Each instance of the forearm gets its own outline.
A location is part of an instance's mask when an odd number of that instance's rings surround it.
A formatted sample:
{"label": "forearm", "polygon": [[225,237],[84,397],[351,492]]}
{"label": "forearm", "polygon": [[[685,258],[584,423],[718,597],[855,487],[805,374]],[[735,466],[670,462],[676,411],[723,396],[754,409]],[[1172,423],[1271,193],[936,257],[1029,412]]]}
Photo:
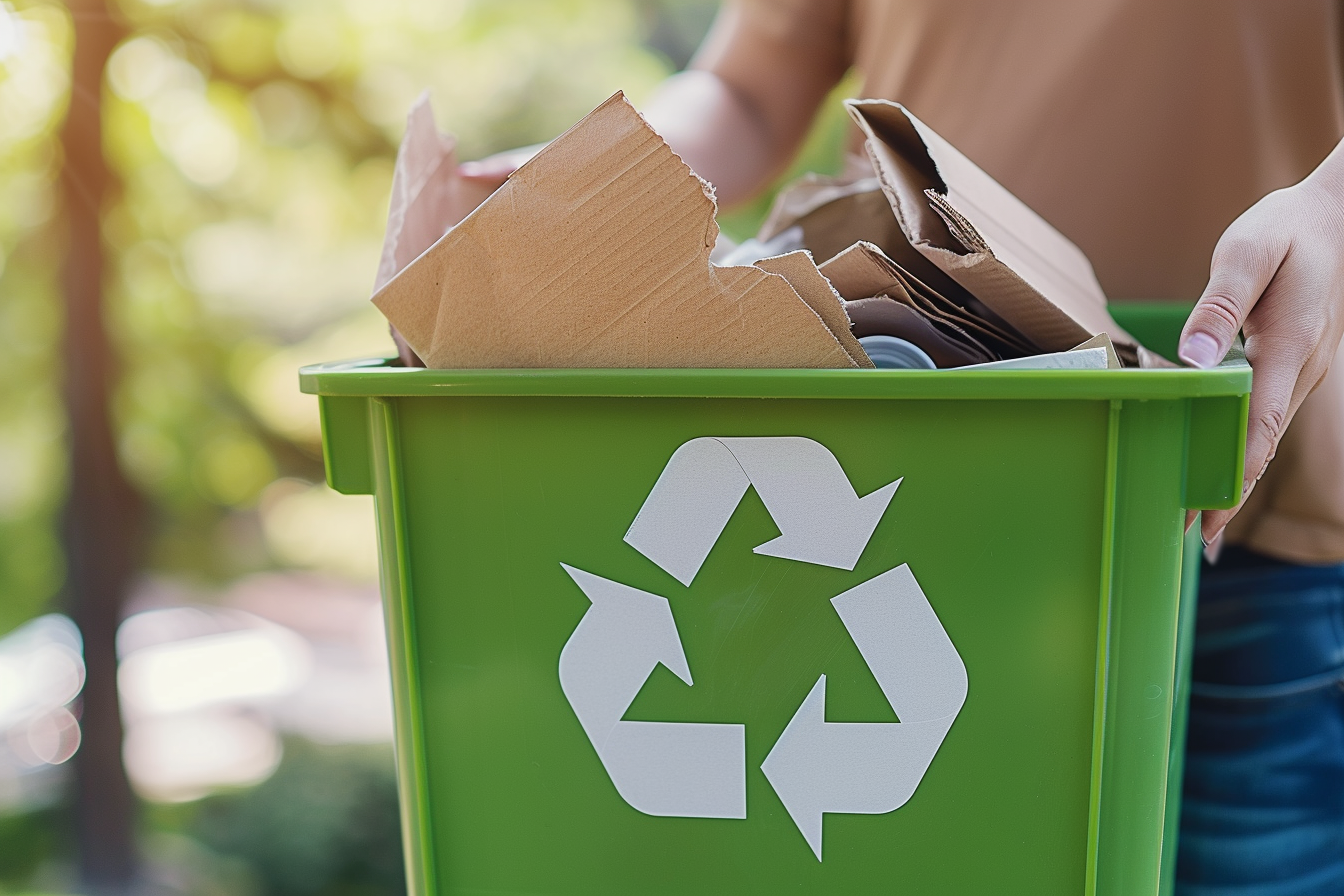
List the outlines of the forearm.
{"label": "forearm", "polygon": [[787,165],[804,137],[819,104],[848,67],[843,31],[843,6],[835,2],[813,2],[808,19],[781,17],[742,0],[731,0],[725,4],[688,70],[668,80],[646,107],[647,118],[696,172],[714,184],[721,205],[731,205],[751,198]]}
{"label": "forearm", "polygon": [[784,162],[782,147],[774,140],[764,119],[740,94],[714,72],[690,70],[669,78],[645,107],[644,114],[654,128],[695,172],[714,185],[719,205],[731,205],[748,199],[765,186],[769,179]]}
{"label": "forearm", "polygon": [[[777,20],[758,10],[750,14],[741,1],[728,0],[688,70],[667,80],[642,108],[649,122],[699,175],[713,184],[721,206],[749,200],[783,170],[803,139],[819,104],[849,65],[844,50],[842,5],[816,3],[816,21]],[[514,151],[460,167],[462,177],[496,188],[527,157]]]}

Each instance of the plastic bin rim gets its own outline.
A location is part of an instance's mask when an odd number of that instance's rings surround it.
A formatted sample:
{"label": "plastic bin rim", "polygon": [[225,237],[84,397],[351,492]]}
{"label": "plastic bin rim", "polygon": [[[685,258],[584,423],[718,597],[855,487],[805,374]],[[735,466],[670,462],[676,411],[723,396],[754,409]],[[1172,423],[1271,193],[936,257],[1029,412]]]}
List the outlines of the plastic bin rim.
{"label": "plastic bin rim", "polygon": [[327,396],[401,397],[436,396],[750,398],[909,399],[1029,399],[1120,400],[1175,399],[1246,395],[1251,388],[1251,369],[1242,357],[1231,358],[1214,370],[1179,369],[1068,371],[854,370],[832,369],[408,369],[395,365],[395,359],[379,357],[311,365],[300,369],[300,387],[306,393]]}

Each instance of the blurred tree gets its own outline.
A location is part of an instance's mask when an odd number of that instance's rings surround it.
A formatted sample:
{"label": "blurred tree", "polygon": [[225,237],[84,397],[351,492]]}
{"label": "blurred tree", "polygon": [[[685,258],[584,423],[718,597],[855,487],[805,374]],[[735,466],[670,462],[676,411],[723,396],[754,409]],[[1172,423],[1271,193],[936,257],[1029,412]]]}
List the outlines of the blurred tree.
{"label": "blurred tree", "polygon": [[105,324],[103,301],[104,256],[101,232],[102,208],[115,189],[102,153],[102,92],[104,67],[121,34],[101,0],[70,0],[75,34],[69,110],[62,130],[64,222],[68,237],[65,266],[64,392],[68,426],[69,482],[64,519],[67,570],[66,593],[71,615],[82,631],[87,675],[81,703],[82,745],[74,758],[76,790],[74,813],[81,884],[93,893],[121,893],[129,889],[135,877],[134,802],[121,758],[122,728],[117,690],[116,630],[138,561],[139,499],[121,472],[108,406],[115,381],[116,364]]}
{"label": "blurred tree", "polygon": [[[393,158],[408,106],[428,87],[443,127],[457,134],[462,159],[551,138],[619,88],[639,104],[660,80],[688,59],[718,5],[712,0],[108,0],[102,1],[0,0],[0,332],[7,348],[0,356],[0,633],[36,613],[59,591],[63,574],[85,630],[90,671],[80,775],[89,883],[113,889],[130,874],[126,799],[115,751],[111,613],[132,572],[138,490],[144,573],[218,583],[264,568],[313,568],[372,581],[368,501],[334,496],[323,487],[315,404],[295,388],[298,365],[391,349],[382,318],[366,303],[383,231]],[[299,893],[265,838],[235,839],[309,782],[303,763],[336,774],[322,757],[293,745],[273,789],[221,798],[192,830],[219,849],[276,872],[272,892]],[[371,796],[292,816],[317,842],[346,844]],[[843,115],[831,115],[805,155],[807,167],[833,171],[844,134]],[[324,892],[338,891],[352,874],[371,892],[396,888],[382,872],[345,864]],[[753,232],[764,205],[725,218],[725,229],[739,238]],[[62,500],[72,558],[63,571],[56,535]],[[0,826],[0,853],[7,853],[30,825]],[[61,381],[67,384],[69,454],[61,452]],[[63,283],[58,276],[62,248],[71,260]],[[61,349],[62,284],[67,328]]]}
{"label": "blurred tree", "polygon": [[[237,0],[119,1],[130,34],[110,59],[106,146],[112,167],[125,181],[125,197],[108,212],[104,231],[119,260],[110,298],[113,324],[129,363],[116,406],[123,461],[153,509],[150,565],[158,572],[222,580],[266,566],[326,562],[336,553],[321,546],[343,541],[331,515],[295,513],[304,485],[322,481],[313,403],[295,390],[295,366],[329,358],[328,352],[380,353],[389,346],[380,317],[366,305],[385,219],[392,160],[408,106],[420,91],[429,87],[444,126],[457,135],[462,158],[550,138],[620,87],[639,99],[670,70],[669,62],[642,42],[664,17],[631,0],[374,0],[243,2]],[[313,523],[306,540],[292,524],[300,516]]]}
{"label": "blurred tree", "polygon": [[[262,494],[276,479],[320,480],[312,403],[293,389],[293,365],[339,351],[384,351],[381,324],[365,303],[381,237],[391,166],[405,110],[421,88],[431,89],[443,124],[458,135],[463,159],[554,136],[619,87],[638,100],[690,52],[716,4],[708,0],[224,0],[108,0],[125,34],[106,67],[102,147],[121,190],[102,206],[107,325],[124,362],[112,405],[113,432],[122,466],[149,502],[149,566],[160,571],[223,580],[252,569],[294,562],[265,532]],[[0,268],[0,328],[8,350],[0,360],[0,632],[32,616],[59,588],[62,576],[54,516],[65,490],[61,437],[58,258],[64,243],[48,225],[61,194],[54,186],[63,161],[57,132],[68,100],[72,30],[66,7],[52,0],[0,1]]]}

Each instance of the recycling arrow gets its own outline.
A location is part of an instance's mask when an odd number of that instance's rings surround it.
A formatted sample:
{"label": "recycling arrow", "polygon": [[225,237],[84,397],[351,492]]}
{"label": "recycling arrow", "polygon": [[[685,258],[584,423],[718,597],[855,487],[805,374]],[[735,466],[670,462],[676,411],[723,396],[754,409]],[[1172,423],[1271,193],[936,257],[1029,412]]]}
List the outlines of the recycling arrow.
{"label": "recycling arrow", "polygon": [[[967,697],[967,669],[907,564],[872,578],[832,599],[832,603],[899,720],[893,723],[832,723],[825,721],[826,675],[819,678],[767,755],[761,770],[820,861],[824,813],[881,814],[900,808],[913,796]],[[620,795],[633,807],[652,816],[746,818],[745,725],[629,721],[623,718],[656,666],[662,664],[689,686],[694,684],[670,604],[666,598],[561,564],[592,603],[562,649],[559,666],[561,688]],[[668,462],[627,533],[624,540],[686,586],[693,581],[749,487],[754,486],[782,535],[755,548],[756,553],[848,570],[854,569],[902,479],[860,498],[832,453],[818,442],[798,437],[693,439],[680,446]]]}
{"label": "recycling arrow", "polygon": [[860,499],[833,454],[818,442],[801,437],[707,438],[692,439],[679,447],[668,462],[623,540],[689,587],[749,486],[753,485],[782,534],[754,549],[756,553],[852,571],[899,485],[899,479]]}
{"label": "recycling arrow", "polygon": [[762,770],[818,859],[822,858],[822,813],[883,814],[906,804],[922,779],[966,699],[968,682],[965,666],[907,564],[870,579],[832,599],[832,603],[900,721],[893,723],[830,723],[825,721],[826,676],[822,675],[802,703],[762,765]]}
{"label": "recycling arrow", "polygon": [[619,794],[634,808],[649,815],[727,818],[746,818],[745,727],[741,725],[625,721],[621,720],[651,673],[660,662],[688,685],[694,684],[667,599],[561,564],[592,604],[562,650],[559,666],[561,687]]}

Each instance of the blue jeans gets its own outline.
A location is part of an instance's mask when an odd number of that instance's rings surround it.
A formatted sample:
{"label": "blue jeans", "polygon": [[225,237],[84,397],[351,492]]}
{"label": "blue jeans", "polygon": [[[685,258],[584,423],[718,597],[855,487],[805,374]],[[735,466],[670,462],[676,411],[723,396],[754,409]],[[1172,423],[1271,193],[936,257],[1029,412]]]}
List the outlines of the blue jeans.
{"label": "blue jeans", "polygon": [[1231,548],[1218,565],[1202,569],[1176,885],[1177,896],[1341,896],[1344,892],[1344,638],[1344,565],[1319,567],[1288,564]]}

